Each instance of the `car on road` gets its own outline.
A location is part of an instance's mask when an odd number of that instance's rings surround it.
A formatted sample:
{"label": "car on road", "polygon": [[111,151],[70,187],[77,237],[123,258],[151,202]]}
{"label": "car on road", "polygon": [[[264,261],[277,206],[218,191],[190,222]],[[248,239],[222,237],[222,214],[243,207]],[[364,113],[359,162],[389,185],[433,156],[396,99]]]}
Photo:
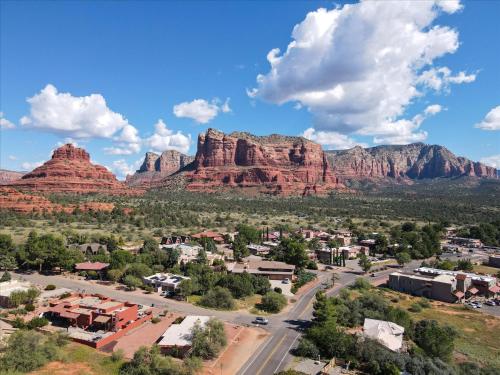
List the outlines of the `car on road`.
{"label": "car on road", "polygon": [[268,319],[267,319],[263,317],[256,317],[254,321],[255,324],[259,324],[266,325],[269,323]]}

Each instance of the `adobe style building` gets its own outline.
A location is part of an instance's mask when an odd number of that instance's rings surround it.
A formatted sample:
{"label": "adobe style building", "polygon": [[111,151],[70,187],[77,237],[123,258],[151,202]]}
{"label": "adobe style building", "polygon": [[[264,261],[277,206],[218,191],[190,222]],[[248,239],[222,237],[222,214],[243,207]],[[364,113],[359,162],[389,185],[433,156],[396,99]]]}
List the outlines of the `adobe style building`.
{"label": "adobe style building", "polygon": [[54,300],[49,303],[48,311],[46,314],[53,324],[67,327],[69,336],[75,341],[88,345],[95,348],[99,348],[122,336],[127,332],[139,326],[152,318],[152,309],[127,302],[122,302],[97,294],[75,294],[61,300]]}
{"label": "adobe style building", "polygon": [[488,297],[495,296],[500,290],[496,284],[497,282],[496,278],[492,277],[454,271],[449,271],[425,267],[421,267],[414,270],[419,274],[412,274],[396,272],[389,275],[388,286],[394,290],[418,296],[450,303],[462,302],[466,299],[478,295],[482,295]]}
{"label": "adobe style building", "polygon": [[283,262],[260,260],[248,260],[242,263],[235,263],[227,264],[227,268],[228,272],[237,273],[245,273],[264,276],[271,280],[282,280],[287,279],[292,280],[295,269],[294,265],[287,264]]}

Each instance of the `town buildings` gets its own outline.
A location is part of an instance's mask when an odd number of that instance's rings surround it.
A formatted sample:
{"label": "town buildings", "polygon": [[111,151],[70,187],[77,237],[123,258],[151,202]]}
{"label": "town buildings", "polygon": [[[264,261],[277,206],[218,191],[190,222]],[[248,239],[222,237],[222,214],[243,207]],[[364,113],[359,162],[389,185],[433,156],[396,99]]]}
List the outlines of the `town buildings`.
{"label": "town buildings", "polygon": [[211,239],[216,243],[220,244],[224,243],[224,238],[222,234],[216,232],[208,231],[203,231],[205,232],[198,233],[191,236],[192,238],[197,239],[207,238]]}
{"label": "town buildings", "polygon": [[271,280],[282,280],[287,279],[292,280],[295,269],[295,266],[283,262],[262,260],[247,260],[242,263],[233,263],[227,264],[227,268],[228,272],[237,273],[245,273],[264,276]]}
{"label": "town buildings", "polygon": [[271,247],[269,246],[254,244],[253,245],[252,243],[248,245],[247,248],[250,252],[252,255],[261,256],[267,255],[271,251]]}
{"label": "town buildings", "polygon": [[500,292],[500,288],[496,285],[497,280],[493,277],[455,271],[449,271],[424,267],[421,267],[415,270],[418,274],[411,274],[396,272],[389,275],[388,286],[392,289],[402,292],[450,303],[461,302],[465,299],[476,295],[493,296]]}
{"label": "town buildings", "polygon": [[152,312],[151,308],[127,302],[122,302],[97,294],[73,294],[65,299],[49,301],[49,307],[45,315],[52,320],[54,325],[65,326],[70,337],[75,341],[91,346],[95,348],[99,348],[122,336],[127,332],[139,326],[152,318]]}
{"label": "town buildings", "polygon": [[456,237],[449,237],[449,240],[451,244],[467,247],[472,248],[479,248],[483,246],[481,240],[477,239],[470,238]]}
{"label": "town buildings", "polygon": [[151,286],[159,291],[168,291],[175,292],[178,288],[180,284],[183,280],[187,280],[191,278],[186,276],[178,275],[167,273],[156,273],[156,274],[149,276],[143,278],[144,283]]}
{"label": "town buildings", "polygon": [[[203,249],[200,245],[184,243],[185,244],[180,244],[160,245],[161,249],[168,252],[175,250],[179,252],[178,264],[183,263],[185,264],[197,260],[199,252]],[[223,259],[223,255],[206,251],[205,253],[207,258],[208,264],[211,265],[215,259]]]}
{"label": "town buildings", "polygon": [[171,325],[163,334],[158,344],[162,353],[183,357],[188,352],[192,344],[191,337],[192,339],[192,329],[198,324],[202,329],[206,325],[210,318],[209,316],[197,316],[191,315],[185,317],[180,323]]}

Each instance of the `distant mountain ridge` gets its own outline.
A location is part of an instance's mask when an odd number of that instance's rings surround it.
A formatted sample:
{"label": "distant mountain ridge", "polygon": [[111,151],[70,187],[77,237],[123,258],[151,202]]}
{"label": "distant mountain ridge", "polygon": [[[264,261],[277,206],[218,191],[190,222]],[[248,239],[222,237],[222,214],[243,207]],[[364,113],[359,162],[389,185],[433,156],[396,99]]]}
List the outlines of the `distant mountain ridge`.
{"label": "distant mountain ridge", "polygon": [[26,172],[12,171],[10,170],[0,169],[0,185],[7,184],[13,181],[20,179]]}
{"label": "distant mountain ridge", "polygon": [[479,162],[475,162],[463,157],[458,157],[442,145],[427,145],[420,142],[406,145],[392,145],[364,148],[357,146],[351,149],[338,151],[326,151],[334,174],[340,177],[351,179],[356,178],[405,178],[413,180],[431,178],[447,178],[465,176],[497,178],[497,174],[495,168],[487,166]]}

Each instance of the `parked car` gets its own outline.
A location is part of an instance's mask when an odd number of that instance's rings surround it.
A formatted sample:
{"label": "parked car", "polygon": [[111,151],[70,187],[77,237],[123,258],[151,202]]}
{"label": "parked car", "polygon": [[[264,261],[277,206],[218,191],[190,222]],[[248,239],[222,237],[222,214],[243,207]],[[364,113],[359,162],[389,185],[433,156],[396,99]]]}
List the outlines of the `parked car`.
{"label": "parked car", "polygon": [[485,302],[485,305],[492,306],[496,306],[496,303],[493,301],[489,300]]}
{"label": "parked car", "polygon": [[254,321],[255,324],[259,324],[266,325],[269,323],[268,319],[267,319],[263,317],[256,317]]}
{"label": "parked car", "polygon": [[282,283],[285,284],[289,284],[290,282],[291,281],[287,278],[286,278],[282,280]]}

